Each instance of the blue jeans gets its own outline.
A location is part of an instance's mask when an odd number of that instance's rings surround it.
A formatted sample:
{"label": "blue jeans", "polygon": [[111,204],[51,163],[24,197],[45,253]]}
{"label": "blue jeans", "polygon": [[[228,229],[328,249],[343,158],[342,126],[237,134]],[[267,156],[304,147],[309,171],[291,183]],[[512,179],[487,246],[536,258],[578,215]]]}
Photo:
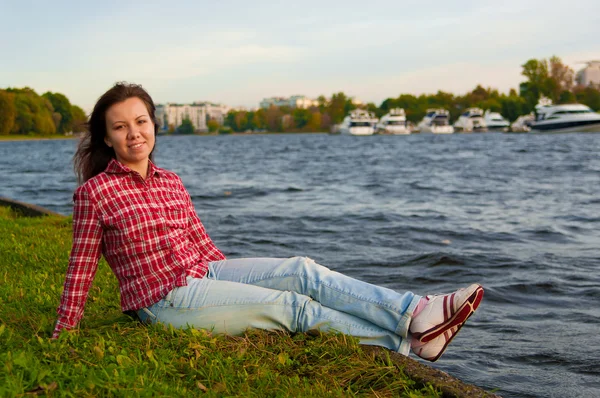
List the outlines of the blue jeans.
{"label": "blue jeans", "polygon": [[209,271],[203,279],[187,277],[188,285],[175,288],[162,300],[149,307],[136,311],[142,322],[170,324],[177,328],[192,327],[208,329],[216,333],[239,335],[249,328],[297,332],[333,330],[357,337],[361,344],[378,345],[408,355],[410,347],[410,338],[408,330],[412,315],[421,297],[409,292],[401,294],[389,289],[366,283],[331,270],[306,257],[295,257],[287,259],[267,258],[256,258],[225,260],[209,263]]}

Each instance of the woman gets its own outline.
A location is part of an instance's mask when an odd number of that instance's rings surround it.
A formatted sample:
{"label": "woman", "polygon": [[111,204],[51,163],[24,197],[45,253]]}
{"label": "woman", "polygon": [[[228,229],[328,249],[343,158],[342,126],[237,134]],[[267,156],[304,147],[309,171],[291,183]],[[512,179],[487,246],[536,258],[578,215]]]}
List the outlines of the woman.
{"label": "woman", "polygon": [[154,102],[142,86],[118,82],[98,100],[90,117],[88,134],[75,155],[75,166],[82,184],[74,192],[73,245],[53,337],[57,337],[62,329],[75,328],[82,316],[85,303],[101,254],[105,257],[119,283],[122,311],[136,314],[142,322],[171,324],[176,327],[190,326],[209,329],[217,333],[241,334],[248,328],[302,332],[310,330],[334,330],[358,337],[361,343],[381,346],[408,355],[410,349],[425,360],[436,361],[470,315],[476,310],[483,296],[483,288],[476,284],[447,295],[421,297],[409,292],[403,294],[348,277],[317,264],[312,259],[299,257],[284,259],[264,258],[227,260],[210,239],[195,211],[189,195],[178,176],[155,165],[152,160],[157,127]]}

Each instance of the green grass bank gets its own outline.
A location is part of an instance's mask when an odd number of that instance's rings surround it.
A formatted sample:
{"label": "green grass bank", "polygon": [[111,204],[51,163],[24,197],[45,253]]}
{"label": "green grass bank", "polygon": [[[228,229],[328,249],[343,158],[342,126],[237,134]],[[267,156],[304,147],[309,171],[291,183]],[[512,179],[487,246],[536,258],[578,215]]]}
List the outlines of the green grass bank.
{"label": "green grass bank", "polygon": [[102,260],[87,302],[85,314],[78,330],[62,333],[58,340],[50,340],[55,320],[71,244],[72,219],[59,216],[25,217],[17,211],[0,206],[0,371],[0,397],[43,396],[70,396],[74,397],[103,396],[249,396],[270,397],[365,396],[392,397],[493,396],[484,391],[411,359],[382,349],[360,346],[355,339],[339,334],[310,335],[251,331],[240,337],[214,335],[202,330],[177,330],[160,326],[141,325],[120,312],[117,282],[106,263]]}

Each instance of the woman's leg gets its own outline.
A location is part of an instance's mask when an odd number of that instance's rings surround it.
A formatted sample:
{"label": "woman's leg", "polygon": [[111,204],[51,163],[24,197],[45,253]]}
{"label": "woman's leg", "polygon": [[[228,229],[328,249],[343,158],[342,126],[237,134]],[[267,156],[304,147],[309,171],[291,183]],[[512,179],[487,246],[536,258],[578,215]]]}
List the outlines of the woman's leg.
{"label": "woman's leg", "polygon": [[413,312],[421,297],[409,292],[401,294],[392,290],[361,281],[331,270],[305,257],[295,257],[287,259],[267,258],[255,258],[226,260],[209,263],[209,271],[207,278],[216,280],[238,282],[283,291],[292,291],[308,296],[327,307],[356,317],[394,333],[404,338],[408,338],[408,330]]}
{"label": "woman's leg", "polygon": [[401,337],[362,318],[327,307],[305,295],[289,291],[276,290],[238,282],[222,281],[206,278],[200,279],[188,277],[188,285],[173,289],[164,299],[150,307],[137,311],[143,322],[171,324],[179,329],[188,326],[211,330],[216,333],[223,333],[238,335],[250,328],[270,330],[284,330],[292,332],[306,332],[310,330],[318,330],[323,331],[334,330],[357,337],[362,344],[377,345],[408,355],[410,348],[410,341]]}

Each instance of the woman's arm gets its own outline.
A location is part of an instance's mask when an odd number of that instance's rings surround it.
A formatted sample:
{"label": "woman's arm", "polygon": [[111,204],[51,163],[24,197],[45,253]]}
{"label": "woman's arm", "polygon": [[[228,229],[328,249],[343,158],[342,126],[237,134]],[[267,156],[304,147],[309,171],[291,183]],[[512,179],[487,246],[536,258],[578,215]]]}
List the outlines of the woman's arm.
{"label": "woman's arm", "polygon": [[190,226],[189,236],[191,241],[197,246],[204,259],[209,262],[216,261],[225,260],[226,258],[220,250],[215,245],[207,233],[201,221],[196,212],[190,196],[180,180],[182,190],[183,190],[187,199],[187,209]]}
{"label": "woman's arm", "polygon": [[226,258],[222,252],[216,247],[206,231],[195,211],[192,206],[190,217],[191,221],[190,232],[190,239],[197,245],[204,257],[208,262],[215,261],[225,260]]}
{"label": "woman's arm", "polygon": [[85,187],[81,186],[75,191],[74,198],[73,229],[73,242],[60,305],[58,309],[58,319],[54,329],[53,338],[57,338],[63,328],[70,329],[76,326],[82,317],[89,290],[96,273],[101,252],[102,240],[102,228],[91,201]]}

